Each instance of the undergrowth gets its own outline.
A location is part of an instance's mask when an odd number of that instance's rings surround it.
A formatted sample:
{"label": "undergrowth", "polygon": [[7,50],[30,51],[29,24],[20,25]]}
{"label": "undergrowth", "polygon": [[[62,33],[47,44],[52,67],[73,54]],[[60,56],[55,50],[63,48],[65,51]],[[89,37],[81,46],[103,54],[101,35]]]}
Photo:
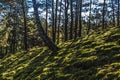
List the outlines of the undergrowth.
{"label": "undergrowth", "polygon": [[58,45],[61,49],[56,53],[53,54],[48,48],[44,47],[37,47],[30,49],[28,53],[20,52],[15,53],[17,54],[10,54],[5,57],[6,58],[0,59],[0,80],[120,80],[120,29],[116,28],[112,28],[103,33],[96,32],[91,35],[87,35],[87,36],[81,39],[70,41],[65,42]]}

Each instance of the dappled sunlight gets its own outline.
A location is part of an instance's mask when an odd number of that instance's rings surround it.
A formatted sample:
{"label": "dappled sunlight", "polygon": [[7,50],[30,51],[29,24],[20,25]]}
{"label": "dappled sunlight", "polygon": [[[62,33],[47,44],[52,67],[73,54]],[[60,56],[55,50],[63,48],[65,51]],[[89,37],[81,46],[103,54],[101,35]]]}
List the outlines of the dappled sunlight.
{"label": "dappled sunlight", "polygon": [[[67,79],[74,80],[72,79],[77,79],[82,80],[80,79],[85,79],[85,80],[89,78],[90,80],[99,79],[116,79],[120,78],[120,70],[119,72],[120,63],[117,61],[120,61],[120,46],[118,43],[118,39],[114,42],[104,42],[109,39],[109,35],[110,36],[115,36],[119,34],[119,29],[115,29],[114,33],[113,31],[112,33],[112,29],[101,35],[96,33],[92,35],[90,35],[98,38],[93,40],[92,37],[87,37],[73,41],[66,42],[59,44],[59,45],[61,49],[55,54],[51,53],[53,52],[47,49],[49,48],[43,47],[35,47],[29,50],[29,52],[25,54],[24,52],[18,52],[15,54],[11,54],[0,60],[0,76],[2,76],[1,79],[11,80],[15,78],[16,80],[23,79],[27,80],[30,79],[34,80],[35,79],[39,80],[52,79],[63,79],[63,80]],[[103,41],[99,43],[99,40],[101,40]],[[113,39],[110,38],[112,40],[114,41],[114,37]]]}

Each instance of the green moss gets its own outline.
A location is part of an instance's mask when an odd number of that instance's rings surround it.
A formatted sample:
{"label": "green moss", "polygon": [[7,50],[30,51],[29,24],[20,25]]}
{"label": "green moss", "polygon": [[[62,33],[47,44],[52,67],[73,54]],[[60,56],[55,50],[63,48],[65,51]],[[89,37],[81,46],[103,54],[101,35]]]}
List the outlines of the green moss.
{"label": "green moss", "polygon": [[109,30],[105,32],[103,31],[92,33],[83,38],[79,39],[61,43],[58,45],[60,48],[60,50],[56,53],[52,53],[48,48],[44,47],[35,47],[29,50],[29,52],[25,54],[24,51],[18,52],[15,54],[10,54],[6,56],[2,59],[0,59],[0,80],[119,80],[120,78],[120,62],[119,64],[120,58],[120,38],[119,40],[120,34],[120,29],[116,28],[110,28],[112,29],[107,29]]}

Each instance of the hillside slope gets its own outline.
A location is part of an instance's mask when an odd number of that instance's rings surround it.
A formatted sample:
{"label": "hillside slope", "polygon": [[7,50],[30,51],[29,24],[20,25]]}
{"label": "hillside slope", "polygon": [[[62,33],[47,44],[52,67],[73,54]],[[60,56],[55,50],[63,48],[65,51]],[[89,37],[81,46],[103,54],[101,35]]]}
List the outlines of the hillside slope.
{"label": "hillside slope", "polygon": [[0,80],[120,80],[120,29],[114,28],[112,28],[105,32],[98,32],[91,35],[89,35],[81,39],[66,42],[59,44],[60,49],[61,48],[58,52],[59,53],[53,53],[45,47],[37,47],[30,50],[27,54],[23,52],[17,52],[19,53],[9,55],[4,58],[0,60]]}

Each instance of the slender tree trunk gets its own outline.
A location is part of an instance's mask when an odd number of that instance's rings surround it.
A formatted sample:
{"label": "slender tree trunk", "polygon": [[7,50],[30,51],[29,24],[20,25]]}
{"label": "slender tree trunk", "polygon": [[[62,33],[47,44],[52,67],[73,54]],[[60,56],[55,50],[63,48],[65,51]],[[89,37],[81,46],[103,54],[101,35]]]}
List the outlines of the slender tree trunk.
{"label": "slender tree trunk", "polygon": [[54,0],[52,0],[52,39],[55,44],[56,39],[55,41],[55,24],[54,11]]}
{"label": "slender tree trunk", "polygon": [[15,53],[15,49],[16,41],[16,29],[14,25],[13,33],[11,34],[13,34],[12,37],[12,53]]}
{"label": "slender tree trunk", "polygon": [[24,0],[22,0],[22,9],[23,13],[24,25],[24,47],[26,51],[28,49],[27,40],[27,26],[26,15],[25,8],[25,4]]}
{"label": "slender tree trunk", "polygon": [[56,0],[56,4],[55,13],[55,41],[56,43],[56,39],[57,27],[57,17],[58,5],[58,0]]}
{"label": "slender tree trunk", "polygon": [[69,5],[68,0],[65,0],[65,20],[64,31],[65,29],[64,34],[64,41],[67,41],[68,39],[68,25],[67,27],[68,23],[68,7]]}
{"label": "slender tree trunk", "polygon": [[81,37],[82,33],[82,0],[78,1],[80,2],[79,5],[80,8],[79,13],[80,13],[79,16],[79,35],[77,36]]}
{"label": "slender tree trunk", "polygon": [[120,16],[120,10],[119,12],[120,8],[120,3],[119,5],[120,0],[118,0],[118,7],[117,18],[117,27],[120,27],[119,24],[119,17],[120,19],[119,14]]}
{"label": "slender tree trunk", "polygon": [[12,46],[13,44],[12,49],[12,53],[15,53],[16,51],[16,24],[15,26],[16,22],[16,18],[17,16],[15,11],[15,14],[12,14],[16,16],[13,17],[14,22],[13,25],[13,37],[12,35],[13,39]]}
{"label": "slender tree trunk", "polygon": [[103,6],[102,19],[102,29],[106,28],[105,27],[105,6],[106,0],[104,0]]}
{"label": "slender tree trunk", "polygon": [[91,28],[91,10],[92,0],[90,0],[90,10],[89,17],[88,28],[87,34],[89,34],[89,32]]}
{"label": "slender tree trunk", "polygon": [[70,39],[73,39],[73,0],[70,0],[70,7],[71,17],[70,30]]}
{"label": "slender tree trunk", "polygon": [[115,19],[114,8],[114,1],[112,0],[112,9],[113,13],[112,11],[113,21],[112,19],[113,23],[113,26],[115,26]]}
{"label": "slender tree trunk", "polygon": [[48,18],[47,20],[48,16],[48,0],[46,0],[46,34],[48,34]]}
{"label": "slender tree trunk", "polygon": [[40,19],[39,20],[38,8],[36,4],[36,0],[32,0],[33,4],[34,12],[36,23],[39,33],[40,36],[45,43],[49,48],[50,49],[55,52],[59,49],[58,48],[54,43],[54,41],[53,43],[44,31],[44,29],[42,27]]}
{"label": "slender tree trunk", "polygon": [[58,32],[57,36],[57,40],[58,38],[57,43],[59,43],[60,37],[60,27],[61,19],[61,15],[62,7],[61,9],[62,5],[62,0],[60,2],[60,6],[59,19],[58,26],[58,30],[57,34]]}
{"label": "slender tree trunk", "polygon": [[74,35],[74,39],[78,38],[77,37],[78,24],[78,3],[79,5],[78,0],[76,0],[76,7],[75,20],[75,24]]}

